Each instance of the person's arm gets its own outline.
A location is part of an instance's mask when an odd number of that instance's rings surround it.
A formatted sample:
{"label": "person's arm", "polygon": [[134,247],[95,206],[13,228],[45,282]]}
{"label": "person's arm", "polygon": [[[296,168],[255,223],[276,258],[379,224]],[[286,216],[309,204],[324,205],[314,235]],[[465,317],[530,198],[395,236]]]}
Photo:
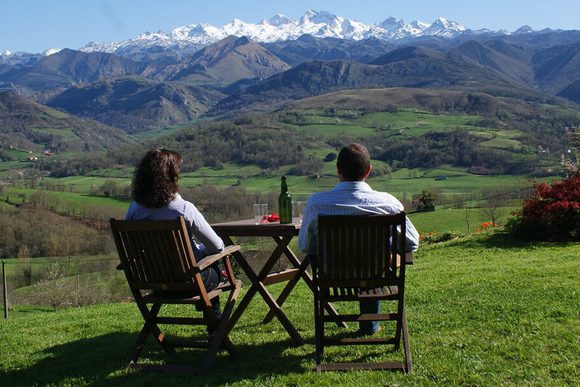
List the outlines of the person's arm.
{"label": "person's arm", "polygon": [[190,225],[190,232],[197,238],[199,242],[205,245],[206,254],[210,255],[220,252],[224,249],[224,243],[220,237],[215,232],[199,211],[193,204],[189,203],[185,218]]}
{"label": "person's arm", "polygon": [[419,234],[418,232],[407,216],[406,221],[406,235],[407,247],[407,251],[415,251],[418,249],[419,245]]}
{"label": "person's arm", "polygon": [[134,216],[138,205],[136,202],[132,202],[128,208],[126,213],[125,216],[125,220],[132,220]]}
{"label": "person's arm", "polygon": [[317,214],[312,204],[311,200],[308,200],[305,206],[302,219],[301,226],[298,239],[298,244],[301,251],[306,254],[312,254],[316,253],[316,234]]}

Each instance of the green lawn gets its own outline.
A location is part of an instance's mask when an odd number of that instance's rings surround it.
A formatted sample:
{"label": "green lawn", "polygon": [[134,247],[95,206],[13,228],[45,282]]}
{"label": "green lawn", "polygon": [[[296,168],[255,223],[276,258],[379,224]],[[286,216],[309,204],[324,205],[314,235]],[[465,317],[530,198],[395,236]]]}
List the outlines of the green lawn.
{"label": "green lawn", "polygon": [[[265,325],[259,323],[266,310],[265,303],[256,297],[230,335],[241,355],[234,361],[221,352],[211,373],[203,377],[181,374],[168,374],[125,371],[126,358],[141,326],[140,316],[134,304],[112,304],[52,311],[40,308],[22,308],[11,312],[9,320],[0,320],[0,381],[7,386],[52,385],[248,385],[490,385],[580,385],[580,301],[579,296],[580,244],[519,243],[500,236],[479,235],[474,237],[422,247],[408,272],[407,307],[414,370],[411,375],[378,371],[315,374],[312,310],[312,296],[302,282],[285,305],[286,312],[306,341],[306,345],[295,347],[277,320]],[[150,338],[145,345],[144,358],[154,362],[167,361],[197,363],[202,352],[182,350],[173,358],[168,358]],[[204,335],[203,329],[169,328],[168,333],[181,336]],[[343,355],[359,356],[363,349],[350,346]],[[394,354],[379,348],[364,349],[378,356]],[[182,308],[184,314],[189,314],[192,308]],[[274,286],[275,293],[282,288]]]}
{"label": "green lawn", "polygon": [[[469,216],[469,232],[473,234],[482,222],[492,221],[485,214],[483,210],[478,208],[469,209],[468,215],[466,215],[466,209],[443,209],[432,212],[427,212],[410,214],[409,217],[419,232],[422,234],[429,232],[435,232],[439,233],[448,232],[458,233],[464,235],[468,234],[468,226],[466,217]],[[504,224],[511,213],[517,207],[507,207],[505,208],[498,208],[498,214],[502,215],[499,217],[498,224]]]}
{"label": "green lawn", "polygon": [[[476,124],[484,117],[471,115],[465,115],[439,114],[411,109],[403,109],[393,112],[384,112],[370,113],[347,118],[324,116],[322,112],[315,109],[305,111],[308,124],[298,128],[308,136],[319,138],[329,138],[334,137],[338,134],[359,137],[376,134],[378,130],[385,135],[390,136],[394,135],[417,136],[430,132],[446,132],[455,130],[459,128],[477,132],[486,133],[498,132],[498,129],[483,127]],[[512,131],[504,131],[508,134]]]}

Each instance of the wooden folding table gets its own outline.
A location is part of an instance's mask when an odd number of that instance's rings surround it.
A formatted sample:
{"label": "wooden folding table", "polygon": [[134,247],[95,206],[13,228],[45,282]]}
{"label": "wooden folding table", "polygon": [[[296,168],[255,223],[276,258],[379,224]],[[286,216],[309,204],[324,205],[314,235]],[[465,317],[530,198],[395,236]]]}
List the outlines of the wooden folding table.
{"label": "wooden folding table", "polygon": [[[313,289],[313,281],[307,270],[309,263],[308,257],[300,260],[289,247],[291,240],[298,235],[300,228],[299,218],[295,218],[291,224],[269,223],[258,224],[252,219],[213,224],[212,227],[227,245],[233,244],[232,237],[272,237],[276,243],[276,247],[258,272],[254,271],[243,254],[239,251],[234,254],[235,259],[248,278],[251,282],[251,286],[233,313],[230,319],[230,326],[235,325],[256,293],[260,294],[270,309],[263,322],[269,322],[275,315],[282,324],[296,345],[300,345],[304,343],[303,339],[282,310],[282,305],[301,277],[309,287]],[[270,273],[283,253],[293,267],[279,272]],[[268,285],[286,281],[289,281],[276,300],[267,289]],[[336,310],[330,304],[325,306],[331,314],[337,314]]]}

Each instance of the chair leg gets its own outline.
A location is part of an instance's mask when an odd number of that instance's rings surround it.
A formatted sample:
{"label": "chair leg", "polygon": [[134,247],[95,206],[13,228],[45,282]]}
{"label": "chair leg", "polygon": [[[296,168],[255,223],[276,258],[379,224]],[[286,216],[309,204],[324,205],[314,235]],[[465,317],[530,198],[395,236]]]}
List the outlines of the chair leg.
{"label": "chair leg", "polygon": [[212,337],[210,337],[208,350],[204,359],[201,370],[202,373],[211,367],[214,361],[218,351],[222,343],[226,349],[232,355],[234,351],[233,344],[227,335],[228,326],[228,321],[227,316],[222,315],[222,318],[217,326],[215,331]]}
{"label": "chair leg", "polygon": [[317,285],[315,283],[315,303],[314,301],[315,309],[315,334],[316,356],[316,360],[317,372],[320,372],[320,366],[322,362],[322,357],[324,353],[324,309],[325,301],[320,292]]}
{"label": "chair leg", "polygon": [[398,312],[398,317],[396,321],[395,335],[394,338],[395,342],[394,347],[395,350],[399,350],[400,347],[401,335],[403,328],[403,321],[405,318],[404,309],[405,309],[404,305],[404,301],[400,299],[398,303],[397,309],[398,308],[397,314]]}
{"label": "chair leg", "polygon": [[[219,322],[213,335],[209,341],[209,347],[204,360],[201,371],[202,373],[211,367],[215,359],[217,353],[222,343],[230,355],[234,356],[235,353],[233,344],[228,336],[228,334],[231,329],[229,318],[232,312],[233,308],[241,287],[241,283],[237,283],[235,289],[230,292]],[[213,314],[213,310],[209,312]]]}
{"label": "chair leg", "polygon": [[155,321],[159,312],[161,308],[162,304],[154,304],[149,311],[149,315],[146,319],[150,325],[149,331],[152,335],[158,344],[163,348],[166,353],[175,353],[173,348],[165,339],[164,335]]}
{"label": "chair leg", "polygon": [[412,372],[412,363],[409,339],[408,329],[406,315],[405,311],[403,309],[402,322],[402,335],[403,343],[405,358],[405,372],[408,373]]}
{"label": "chair leg", "polygon": [[316,362],[316,366],[320,365],[321,361],[321,334],[319,326],[321,321],[319,314],[319,297],[316,291],[314,293],[314,309],[315,331],[315,340]]}
{"label": "chair leg", "polygon": [[128,368],[130,368],[137,363],[139,357],[143,347],[145,341],[150,329],[150,326],[146,321],[139,334],[135,344],[131,353],[129,357],[129,361]]}
{"label": "chair leg", "polygon": [[133,365],[137,363],[145,342],[148,335],[151,334],[155,339],[167,353],[174,353],[173,348],[167,344],[164,339],[164,335],[159,328],[155,321],[162,305],[160,304],[154,304],[149,311],[145,304],[138,303],[138,307],[140,310],[145,322],[139,334],[129,358],[129,368]]}

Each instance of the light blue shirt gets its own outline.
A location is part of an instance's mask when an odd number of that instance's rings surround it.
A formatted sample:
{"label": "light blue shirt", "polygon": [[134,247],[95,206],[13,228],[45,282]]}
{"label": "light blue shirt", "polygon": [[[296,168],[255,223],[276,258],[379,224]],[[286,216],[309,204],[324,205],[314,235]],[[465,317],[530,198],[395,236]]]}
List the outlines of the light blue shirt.
{"label": "light blue shirt", "polygon": [[[380,214],[395,214],[405,210],[402,203],[392,195],[388,193],[375,191],[364,181],[344,181],[339,183],[331,190],[313,194],[308,200],[305,207],[298,241],[300,250],[306,254],[316,253],[317,215],[357,215]],[[419,243],[419,233],[407,217],[406,228],[407,249],[413,251],[417,250]]]}
{"label": "light blue shirt", "polygon": [[[174,199],[166,205],[158,208],[146,207],[134,201],[129,207],[125,216],[125,220],[157,220],[174,219],[178,217],[183,216],[187,225],[190,236],[192,240],[192,246],[198,260],[204,255],[209,255],[217,253],[224,249],[224,243],[211,227],[196,207],[190,202],[185,200],[177,193]],[[205,253],[200,256],[200,252],[204,251],[205,246]]]}

